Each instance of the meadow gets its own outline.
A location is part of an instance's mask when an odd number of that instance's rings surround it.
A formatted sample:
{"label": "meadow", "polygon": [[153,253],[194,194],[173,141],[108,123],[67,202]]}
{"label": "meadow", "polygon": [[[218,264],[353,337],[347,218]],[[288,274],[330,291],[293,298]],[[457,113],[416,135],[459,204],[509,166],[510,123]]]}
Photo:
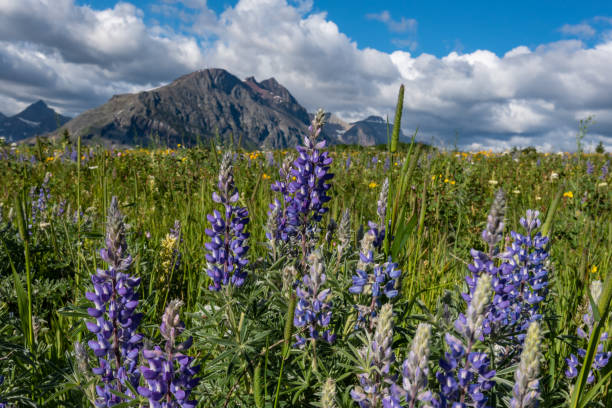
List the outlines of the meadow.
{"label": "meadow", "polygon": [[236,146],[198,146],[149,149],[103,149],[65,140],[53,144],[39,141],[35,147],[0,145],[0,375],[0,406],[82,407],[86,406],[217,407],[530,407],[612,407],[609,329],[612,288],[612,198],[609,153],[543,154],[527,148],[506,153],[445,151],[414,143],[393,148],[317,145],[315,120],[310,141],[299,150],[246,151]]}

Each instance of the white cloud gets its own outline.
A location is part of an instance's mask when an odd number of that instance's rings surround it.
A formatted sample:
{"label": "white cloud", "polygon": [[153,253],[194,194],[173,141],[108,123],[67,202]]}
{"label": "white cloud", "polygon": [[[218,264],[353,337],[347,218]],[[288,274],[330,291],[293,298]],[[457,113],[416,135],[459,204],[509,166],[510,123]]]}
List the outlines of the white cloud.
{"label": "white cloud", "polygon": [[565,24],[558,30],[564,34],[581,37],[587,38],[592,37],[596,34],[596,30],[587,23],[574,24],[576,25]]}
{"label": "white cloud", "polygon": [[[166,0],[159,4],[158,13],[189,9],[185,15],[174,14],[182,21],[185,34],[179,34],[167,25],[145,24],[144,11],[128,3],[119,3],[111,9],[95,10],[86,6],[76,6],[72,0],[45,1],[41,0],[5,0],[0,3],[0,112],[12,114],[40,97],[65,114],[75,114],[103,103],[115,93],[135,92],[168,83],[182,74],[207,67],[222,67],[241,78],[253,75],[260,80],[274,76],[311,112],[320,106],[351,122],[372,114],[393,117],[399,84],[405,84],[403,128],[409,135],[418,127],[421,140],[451,146],[503,149],[516,145],[533,145],[545,150],[574,149],[578,120],[594,113],[596,121],[584,142],[588,147],[601,141],[612,150],[612,79],[608,73],[612,62],[612,37],[601,36],[593,47],[576,40],[560,41],[531,48],[519,44],[501,56],[484,49],[467,54],[453,52],[442,58],[427,54],[416,55],[400,50],[388,53],[369,48],[361,48],[322,12],[312,12],[312,1],[242,0],[218,15],[207,7],[205,2]],[[391,16],[379,15],[392,22]]]}
{"label": "white cloud", "polygon": [[393,20],[388,10],[385,10],[379,13],[374,13],[366,14],[366,18],[382,22],[387,26],[390,31],[400,33],[410,31],[416,31],[417,27],[417,21],[414,19],[403,17],[400,18],[400,20]]}

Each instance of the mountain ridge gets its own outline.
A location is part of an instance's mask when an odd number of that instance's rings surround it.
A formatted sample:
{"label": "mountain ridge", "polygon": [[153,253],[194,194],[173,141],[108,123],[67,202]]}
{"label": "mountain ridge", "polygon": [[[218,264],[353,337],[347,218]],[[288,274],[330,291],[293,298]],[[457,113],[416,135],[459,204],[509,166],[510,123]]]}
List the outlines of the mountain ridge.
{"label": "mountain ridge", "polygon": [[42,100],[38,100],[30,105],[20,112],[12,116],[6,116],[0,112],[0,136],[10,141],[19,141],[39,135],[43,135],[58,128],[68,122],[71,118],[59,114],[52,109]]}

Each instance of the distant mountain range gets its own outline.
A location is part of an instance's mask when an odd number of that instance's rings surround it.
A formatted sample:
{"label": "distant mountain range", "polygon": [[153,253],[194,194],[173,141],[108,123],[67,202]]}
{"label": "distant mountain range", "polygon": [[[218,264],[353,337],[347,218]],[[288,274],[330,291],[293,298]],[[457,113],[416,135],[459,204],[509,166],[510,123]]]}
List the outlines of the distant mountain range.
{"label": "distant mountain range", "polygon": [[71,118],[60,115],[50,108],[41,99],[29,106],[21,112],[13,116],[8,117],[0,113],[0,137],[4,137],[8,141],[18,141],[40,135],[44,135],[57,129],[68,122]]}
{"label": "distant mountain range", "polygon": [[[272,78],[259,82],[252,76],[243,81],[223,69],[206,69],[187,74],[160,88],[133,94],[114,95],[107,103],[87,111],[71,119],[59,115],[61,128],[49,125],[49,114],[55,118],[55,113],[40,100],[12,118],[0,118],[0,123],[11,123],[7,139],[21,140],[46,132],[49,137],[57,139],[66,129],[72,137],[81,136],[84,142],[121,146],[175,145],[179,143],[190,145],[200,142],[206,143],[217,137],[226,142],[233,136],[235,143],[241,142],[243,148],[286,148],[300,143],[307,134],[312,117],[297,101],[288,90]],[[347,123],[329,113],[321,137],[333,144],[337,143],[371,145],[387,143],[387,125],[382,117],[371,116],[362,121]]]}
{"label": "distant mountain range", "polygon": [[[387,126],[387,122],[382,117],[376,116],[370,116],[363,120],[350,123],[345,122],[329,112],[326,116],[326,122],[322,130],[335,139],[336,143],[347,144],[353,144],[365,146],[371,146],[387,143],[393,128],[393,122]],[[409,141],[400,129],[400,141]]]}

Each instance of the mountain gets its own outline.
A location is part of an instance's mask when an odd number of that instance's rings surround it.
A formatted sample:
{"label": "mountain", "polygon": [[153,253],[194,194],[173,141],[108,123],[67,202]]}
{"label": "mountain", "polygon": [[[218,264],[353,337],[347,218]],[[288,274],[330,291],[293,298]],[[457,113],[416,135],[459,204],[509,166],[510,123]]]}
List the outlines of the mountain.
{"label": "mountain", "polygon": [[[322,130],[336,139],[338,143],[347,144],[355,144],[365,146],[371,146],[387,143],[387,123],[382,117],[376,116],[370,116],[363,120],[351,123],[346,122],[331,113],[326,113],[326,122]],[[400,141],[409,141],[400,129]],[[389,133],[391,133],[393,124],[389,123]],[[311,120],[314,115],[310,114]]]}
{"label": "mountain", "polygon": [[71,118],[57,114],[54,110],[48,107],[44,101],[40,100],[28,106],[25,110],[9,118],[0,114],[0,137],[4,137],[9,141],[18,141],[38,135],[42,135],[55,130],[60,126],[68,122]]}
{"label": "mountain", "polygon": [[[388,134],[390,135],[392,131],[393,125],[391,122],[388,127],[386,122],[382,117],[376,116],[370,116],[363,120],[351,123],[346,131],[340,135],[339,140],[341,143],[350,144],[356,144],[366,146],[371,146],[381,144],[386,144],[388,141]],[[408,141],[408,140],[400,129],[400,141]]]}
{"label": "mountain", "polygon": [[231,134],[237,144],[240,139],[244,148],[282,148],[296,145],[307,135],[309,123],[308,113],[287,90],[273,78],[258,82],[252,76],[243,81],[223,69],[206,69],[187,74],[160,88],[134,94],[115,95],[107,103],[87,111],[73,119],[50,136],[56,137],[66,129],[72,136],[81,135],[83,140],[97,143],[121,145],[148,145],[155,143],[170,145],[181,143],[192,144],[198,140],[205,142],[214,137],[217,132],[222,140],[228,141]]}

